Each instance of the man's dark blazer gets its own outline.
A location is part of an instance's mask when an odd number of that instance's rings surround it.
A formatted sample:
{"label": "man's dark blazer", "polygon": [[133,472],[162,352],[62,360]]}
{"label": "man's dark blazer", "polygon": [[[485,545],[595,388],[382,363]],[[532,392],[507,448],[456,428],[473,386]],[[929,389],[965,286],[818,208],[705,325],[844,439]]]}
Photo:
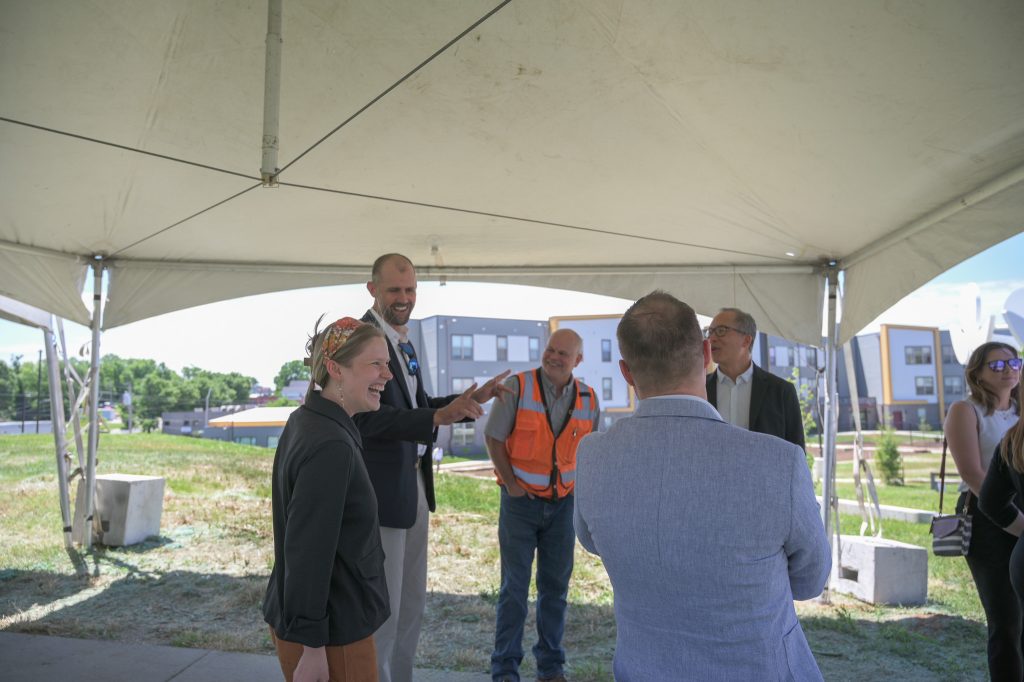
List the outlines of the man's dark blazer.
{"label": "man's dark blazer", "polygon": [[[801,409],[795,386],[790,382],[761,369],[755,364],[753,368],[749,420],[749,430],[773,435],[805,448],[805,442]],[[709,402],[717,408],[718,369],[707,376],[706,385]]]}
{"label": "man's dark blazer", "polygon": [[[416,471],[417,465],[423,472],[426,501],[431,512],[436,508],[434,490],[431,451],[436,434],[433,419],[435,411],[451,402],[457,394],[435,399],[426,395],[421,375],[418,380],[415,401],[410,396],[397,352],[388,340],[390,358],[389,368],[394,377],[386,383],[379,410],[357,414],[353,418],[362,435],[364,460],[377,497],[380,526],[407,530],[415,524],[417,509],[417,492]],[[368,311],[361,320],[379,326],[377,319]],[[427,445],[427,454],[421,458],[417,455],[417,443]]]}

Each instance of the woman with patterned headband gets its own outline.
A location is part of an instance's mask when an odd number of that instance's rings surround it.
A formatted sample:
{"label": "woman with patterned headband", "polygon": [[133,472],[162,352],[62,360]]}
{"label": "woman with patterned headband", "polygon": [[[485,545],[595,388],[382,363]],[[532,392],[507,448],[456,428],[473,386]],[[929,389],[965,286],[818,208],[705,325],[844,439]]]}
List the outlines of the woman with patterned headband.
{"label": "woman with patterned headband", "polygon": [[379,409],[381,391],[392,376],[388,368],[389,353],[382,331],[347,316],[314,333],[306,347],[311,361],[311,384],[304,403],[291,415],[279,441],[273,467],[272,491],[275,562],[263,603],[263,615],[270,627],[284,676],[288,682],[331,681],[364,682],[378,680],[373,634],[390,614],[377,515],[377,501],[362,459],[360,435],[351,418],[353,414]]}

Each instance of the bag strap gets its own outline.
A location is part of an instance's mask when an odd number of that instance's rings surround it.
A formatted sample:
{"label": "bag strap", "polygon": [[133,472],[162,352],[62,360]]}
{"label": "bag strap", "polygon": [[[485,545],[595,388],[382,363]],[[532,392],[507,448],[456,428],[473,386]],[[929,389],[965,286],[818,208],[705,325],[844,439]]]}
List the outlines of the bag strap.
{"label": "bag strap", "polygon": [[[939,515],[942,516],[943,501],[945,486],[946,457],[948,444],[945,436],[943,439],[943,448],[940,469],[940,492]],[[968,489],[964,507],[964,512],[966,515],[970,502],[972,493]]]}
{"label": "bag strap", "polygon": [[944,435],[943,442],[942,455],[940,469],[940,491],[939,514],[940,516],[942,513],[943,501],[945,486],[945,473],[947,449],[947,441]]}

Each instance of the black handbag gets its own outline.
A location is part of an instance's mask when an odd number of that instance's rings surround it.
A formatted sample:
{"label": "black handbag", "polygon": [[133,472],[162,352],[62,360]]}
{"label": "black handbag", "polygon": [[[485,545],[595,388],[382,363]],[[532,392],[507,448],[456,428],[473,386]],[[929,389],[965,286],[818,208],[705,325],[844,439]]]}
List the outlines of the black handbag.
{"label": "black handbag", "polygon": [[940,494],[939,513],[932,519],[930,531],[933,537],[932,544],[933,553],[937,556],[966,556],[970,548],[972,521],[971,516],[968,512],[972,492],[968,491],[962,513],[951,515],[943,515],[942,510],[945,485],[945,471],[947,448],[947,442],[944,437],[942,459],[940,469]]}

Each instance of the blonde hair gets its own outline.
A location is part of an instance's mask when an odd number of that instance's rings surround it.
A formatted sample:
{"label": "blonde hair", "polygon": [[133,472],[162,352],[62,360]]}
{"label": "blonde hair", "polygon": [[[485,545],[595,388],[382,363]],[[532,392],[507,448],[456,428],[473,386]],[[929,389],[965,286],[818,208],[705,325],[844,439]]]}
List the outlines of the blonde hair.
{"label": "blonde hair", "polygon": [[[965,370],[965,377],[970,396],[975,402],[984,407],[986,415],[991,415],[997,406],[998,398],[995,393],[981,382],[980,375],[985,366],[987,355],[994,350],[1008,350],[1014,358],[1018,356],[1017,350],[1010,345],[1000,342],[991,341],[978,346],[969,357]],[[1017,412],[1019,415],[1019,405],[1014,405]]]}
{"label": "blonde hair", "polygon": [[[321,330],[319,326],[323,318],[322,314],[316,322],[313,333],[307,342],[306,347],[307,358],[306,363],[310,365],[311,380],[307,393],[307,397],[313,393],[315,385],[326,386],[329,376],[325,360],[330,359],[346,367],[350,366],[354,358],[361,353],[367,342],[374,338],[384,338],[384,333],[376,326],[347,317],[337,320]],[[335,345],[330,356],[325,357],[324,348],[325,342],[333,335]],[[344,333],[340,344],[337,343],[339,329],[344,325]]]}

